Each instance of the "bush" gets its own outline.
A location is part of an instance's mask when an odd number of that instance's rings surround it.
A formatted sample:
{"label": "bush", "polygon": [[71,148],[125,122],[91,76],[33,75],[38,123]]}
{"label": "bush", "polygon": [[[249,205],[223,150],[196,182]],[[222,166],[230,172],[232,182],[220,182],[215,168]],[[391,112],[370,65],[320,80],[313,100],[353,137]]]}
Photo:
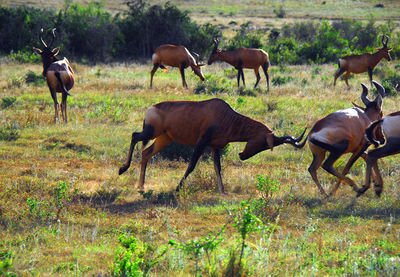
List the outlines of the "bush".
{"label": "bush", "polygon": [[[130,58],[150,57],[155,48],[161,44],[169,43],[173,44],[184,45],[189,49],[197,52],[201,55],[205,55],[210,49],[212,37],[221,33],[218,29],[210,24],[200,25],[190,20],[187,12],[183,12],[168,2],[164,6],[156,5],[151,6],[144,4],[142,0],[128,1],[128,13],[114,15],[104,10],[102,2],[91,2],[85,6],[67,1],[64,9],[58,11],[53,9],[49,10],[26,7],[22,8],[0,7],[0,53],[9,54],[11,58],[20,62],[40,62],[40,57],[32,54],[32,46],[42,47],[38,39],[38,35],[42,26],[46,32],[53,28],[57,29],[54,47],[61,47],[61,53],[73,59],[79,59],[83,61],[93,61],[100,62]],[[47,41],[45,34],[43,39]]]}
{"label": "bush", "polygon": [[163,255],[167,252],[168,248],[164,248],[159,251],[152,245],[140,241],[134,237],[128,236],[123,234],[119,236],[119,241],[121,245],[117,249],[114,264],[112,268],[115,276],[148,276],[151,269],[157,265],[160,261]]}
{"label": "bush", "polygon": [[39,75],[34,72],[30,70],[30,71],[27,72],[25,76],[25,82],[28,84],[32,84],[36,86],[39,85],[43,85],[45,84],[45,80],[43,76],[41,75]]}
{"label": "bush", "polygon": [[14,141],[16,140],[20,137],[20,133],[17,126],[13,124],[8,124],[8,125],[0,127],[0,141]]}
{"label": "bush", "polygon": [[17,98],[15,97],[3,97],[2,99],[1,97],[1,102],[0,107],[3,109],[7,108],[11,106],[16,102]]}

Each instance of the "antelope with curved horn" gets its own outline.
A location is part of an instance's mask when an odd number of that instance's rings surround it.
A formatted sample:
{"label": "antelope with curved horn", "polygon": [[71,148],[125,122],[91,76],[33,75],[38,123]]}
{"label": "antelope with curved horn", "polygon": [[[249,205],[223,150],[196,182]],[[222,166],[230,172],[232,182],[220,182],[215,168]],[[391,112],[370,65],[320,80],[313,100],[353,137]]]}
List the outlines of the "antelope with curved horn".
{"label": "antelope with curved horn", "polygon": [[[308,169],[309,173],[323,195],[328,196],[325,191],[318,180],[317,171],[320,165],[329,173],[337,177],[338,181],[330,193],[329,196],[334,195],[340,184],[341,180],[346,181],[357,192],[358,188],[354,181],[345,176],[357,159],[362,155],[365,160],[364,152],[370,145],[364,137],[364,131],[371,122],[382,118],[382,99],[385,89],[378,83],[374,80],[373,83],[378,90],[378,94],[373,102],[367,98],[368,90],[364,84],[361,84],[363,89],[361,99],[365,106],[364,108],[353,103],[355,107],[350,108],[337,111],[316,122],[313,126],[305,140],[295,147],[302,148],[307,140],[311,151],[313,155],[313,160]],[[353,153],[340,174],[333,166],[337,159],[347,153]],[[325,161],[326,152],[330,152],[328,157]]]}
{"label": "antelope with curved horn", "polygon": [[387,46],[389,40],[389,36],[382,36],[382,43],[383,47],[379,48],[377,52],[372,54],[366,53],[359,55],[349,55],[339,59],[338,62],[338,66],[339,68],[334,77],[334,87],[336,84],[336,79],[340,76],[346,71],[345,80],[348,88],[350,88],[348,81],[351,72],[356,74],[361,73],[368,71],[369,78],[372,85],[373,75],[373,70],[378,63],[384,58],[391,62],[390,52],[392,49]]}
{"label": "antelope with curved horn", "polygon": [[256,88],[261,78],[259,71],[259,67],[261,66],[263,70],[266,77],[268,90],[269,90],[269,76],[268,72],[270,65],[268,54],[264,50],[260,49],[245,48],[241,47],[235,50],[231,51],[226,51],[218,49],[219,39],[217,38],[213,38],[214,48],[210,56],[208,61],[208,65],[211,65],[214,61],[220,60],[226,62],[235,67],[238,71],[237,80],[239,88],[240,84],[240,77],[242,77],[243,84],[245,87],[245,81],[244,77],[243,68],[253,69],[257,79],[254,88]]}
{"label": "antelope with curved horn", "polygon": [[[374,136],[374,133],[378,132],[382,132],[384,135],[386,143],[381,147],[370,150],[367,155],[367,164],[365,182],[362,188],[358,189],[357,197],[365,193],[370,187],[371,171],[372,168],[378,168],[377,160],[391,155],[395,155],[400,153],[400,111],[397,111],[388,115],[383,118],[372,123],[366,130],[365,135],[369,142],[373,144],[377,147],[381,144],[382,141],[377,141]],[[379,198],[383,189],[383,180],[380,174],[380,172],[375,170],[375,174],[377,175],[376,182],[374,185],[376,194]]]}
{"label": "antelope with curved horn", "polygon": [[206,64],[199,63],[199,55],[195,53],[196,59],[192,56],[188,50],[184,46],[180,46],[165,44],[167,45],[162,45],[156,48],[155,52],[152,56],[153,68],[151,71],[150,89],[152,87],[153,77],[155,73],[159,67],[165,71],[169,70],[163,65],[168,65],[174,67],[179,67],[182,79],[183,87],[188,87],[185,78],[184,69],[190,66],[195,74],[200,77],[203,82],[205,79],[200,68]]}
{"label": "antelope with curved horn", "polygon": [[243,151],[239,155],[241,160],[245,160],[264,150],[271,149],[285,143],[296,145],[303,137],[305,130],[299,138],[288,136],[277,137],[272,130],[265,125],[248,117],[242,115],[233,110],[230,105],[220,99],[212,99],[203,101],[168,101],[159,103],[150,107],[145,114],[142,132],[133,132],[127,161],[119,170],[120,175],[130,167],[133,151],[137,142],[142,141],[144,146],[151,140],[156,139],[152,145],[142,151],[141,168],[139,182],[139,187],[143,190],[145,179],[145,173],[148,160],[171,142],[175,141],[181,144],[196,146],[188,167],[176,190],[178,191],[189,174],[193,171],[199,158],[207,146],[211,147],[215,171],[217,176],[219,192],[223,194],[224,190],[221,174],[220,154],[222,149],[230,142],[247,142]]}
{"label": "antelope with curved horn", "polygon": [[60,49],[58,47],[51,50],[52,45],[56,37],[55,32],[55,27],[52,31],[53,38],[48,47],[42,38],[43,30],[42,28],[39,35],[39,39],[44,48],[43,50],[33,47],[33,51],[40,55],[42,59],[43,65],[43,76],[45,76],[52,98],[54,102],[55,114],[55,124],[59,118],[59,103],[57,97],[57,92],[62,94],[62,98],[61,109],[64,122],[67,123],[67,98],[69,94],[69,90],[73,87],[74,83],[74,73],[70,65],[68,60],[64,56],[64,60],[58,60],[56,56],[58,55]]}

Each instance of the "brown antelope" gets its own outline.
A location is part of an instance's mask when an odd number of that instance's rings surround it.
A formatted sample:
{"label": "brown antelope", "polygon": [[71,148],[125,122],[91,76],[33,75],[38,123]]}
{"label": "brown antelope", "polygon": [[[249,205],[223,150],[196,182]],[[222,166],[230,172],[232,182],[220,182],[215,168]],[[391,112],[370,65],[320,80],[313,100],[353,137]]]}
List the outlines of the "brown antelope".
{"label": "brown antelope", "polygon": [[338,62],[338,66],[339,68],[334,77],[334,87],[336,84],[336,79],[340,76],[346,71],[345,80],[348,88],[350,88],[348,81],[351,72],[356,74],[361,73],[368,71],[369,78],[372,85],[373,75],[373,70],[378,63],[385,57],[389,62],[391,59],[389,52],[393,49],[387,47],[388,41],[389,40],[388,36],[382,36],[382,43],[383,47],[379,48],[377,52],[372,54],[366,53],[359,55],[349,55],[339,59]]}
{"label": "brown antelope", "polygon": [[[384,157],[400,153],[400,111],[389,114],[381,119],[376,121],[369,126],[366,131],[365,135],[369,142],[375,145],[375,147],[378,147],[380,143],[374,138],[374,134],[379,127],[385,136],[386,142],[382,147],[378,148],[368,151],[367,158],[367,163],[365,183],[362,188],[359,189],[357,196],[359,196],[369,189],[370,185],[371,172],[372,166],[374,169],[379,167],[377,165],[377,160]],[[378,197],[381,195],[383,188],[383,181],[379,171],[374,170],[376,175],[375,192]]]}
{"label": "brown antelope", "polygon": [[150,88],[152,86],[153,77],[159,66],[162,70],[166,71],[168,70],[164,65],[168,65],[174,67],[178,67],[180,70],[183,86],[187,88],[187,82],[186,84],[184,69],[190,66],[195,74],[200,77],[201,80],[204,81],[204,77],[201,70],[201,66],[203,66],[206,64],[199,64],[199,55],[195,53],[193,54],[196,56],[196,60],[184,46],[179,46],[167,44],[157,47],[153,55],[152,54],[153,70],[152,68],[151,73]]}
{"label": "brown antelope", "polygon": [[268,55],[265,51],[261,49],[257,49],[245,48],[241,47],[235,50],[231,51],[225,51],[218,48],[219,41],[217,38],[213,38],[214,48],[212,52],[208,61],[208,65],[210,65],[214,62],[218,60],[226,62],[235,67],[238,71],[237,80],[239,88],[240,84],[240,77],[242,77],[243,84],[245,87],[245,81],[244,77],[243,68],[253,69],[255,73],[257,80],[254,87],[255,88],[258,84],[261,78],[259,71],[259,67],[261,66],[263,70],[266,77],[268,90],[269,90],[269,79],[268,70],[270,66],[270,63]]}
{"label": "brown antelope", "polygon": [[45,76],[52,97],[54,102],[55,114],[55,122],[57,122],[59,117],[59,103],[57,97],[57,92],[62,93],[62,98],[61,109],[64,122],[67,123],[67,96],[71,94],[69,94],[69,90],[73,87],[74,83],[74,73],[70,65],[68,60],[64,56],[64,60],[58,60],[56,56],[58,55],[59,51],[58,47],[52,50],[51,49],[53,43],[56,37],[55,34],[55,27],[52,31],[53,38],[48,47],[42,38],[43,30],[42,28],[39,35],[39,39],[43,46],[43,50],[33,47],[34,52],[41,55],[43,64],[43,76]]}
{"label": "brown antelope", "polygon": [[[307,140],[311,151],[313,155],[313,160],[308,169],[312,178],[317,185],[321,193],[328,197],[321,185],[317,176],[317,170],[321,165],[329,173],[339,178],[337,183],[328,196],[333,196],[340,185],[341,180],[345,180],[356,192],[358,188],[354,181],[345,176],[358,158],[363,155],[369,144],[364,136],[364,131],[371,122],[382,118],[382,98],[384,95],[384,88],[374,80],[373,83],[379,92],[374,101],[370,101],[367,96],[369,91],[366,86],[362,84],[363,91],[360,98],[366,107],[362,108],[354,103],[355,107],[350,108],[337,111],[316,122],[310,131],[306,139],[300,144],[294,146],[298,148],[302,148]],[[352,154],[341,174],[332,166],[337,159],[348,152]],[[326,152],[331,153],[325,161]]]}
{"label": "brown antelope", "polygon": [[119,170],[120,175],[128,169],[131,163],[132,155],[135,146],[139,141],[143,141],[143,148],[149,140],[156,139],[152,145],[142,151],[141,168],[139,182],[139,187],[143,190],[145,179],[145,173],[148,160],[171,142],[175,141],[181,144],[196,146],[188,167],[176,190],[178,191],[187,177],[194,169],[198,160],[207,145],[211,147],[215,171],[217,176],[219,192],[223,194],[224,190],[220,172],[221,171],[220,156],[221,151],[229,142],[247,142],[243,151],[239,155],[241,160],[245,160],[264,150],[271,149],[279,145],[286,143],[294,145],[301,140],[305,132],[298,138],[287,136],[277,137],[269,127],[248,117],[242,115],[233,110],[230,105],[220,99],[212,99],[203,101],[172,101],[162,102],[152,106],[146,112],[143,125],[143,132],[133,132],[127,161]]}

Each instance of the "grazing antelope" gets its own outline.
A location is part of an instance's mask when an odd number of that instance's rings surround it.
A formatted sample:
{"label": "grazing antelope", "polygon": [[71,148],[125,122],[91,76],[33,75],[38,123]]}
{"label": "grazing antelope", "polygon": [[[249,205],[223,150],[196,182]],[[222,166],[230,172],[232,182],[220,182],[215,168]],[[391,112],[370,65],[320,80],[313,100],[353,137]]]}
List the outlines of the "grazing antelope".
{"label": "grazing antelope", "polygon": [[245,160],[264,150],[271,149],[285,143],[296,145],[303,137],[305,130],[299,138],[288,136],[277,137],[272,130],[265,125],[248,117],[242,115],[233,110],[230,105],[220,99],[211,99],[203,101],[168,101],[159,103],[150,107],[146,112],[143,125],[143,132],[133,132],[127,161],[119,170],[120,175],[128,169],[131,163],[132,155],[136,143],[142,141],[144,147],[149,140],[156,139],[152,145],[142,151],[141,168],[139,182],[139,187],[143,190],[145,179],[145,173],[148,160],[171,142],[175,141],[181,144],[196,146],[188,167],[176,190],[178,191],[189,174],[193,171],[199,158],[207,146],[211,147],[215,171],[217,176],[219,192],[224,194],[224,189],[220,173],[221,169],[220,158],[221,149],[231,142],[247,142],[243,151],[239,155],[241,160]]}
{"label": "grazing antelope", "polygon": [[52,50],[51,49],[53,43],[56,37],[55,32],[55,27],[52,31],[53,38],[48,47],[42,38],[43,30],[42,28],[39,35],[39,39],[43,46],[43,50],[33,47],[33,51],[40,55],[41,55],[43,64],[43,76],[45,76],[50,92],[54,102],[55,114],[55,124],[58,120],[59,116],[58,108],[59,110],[59,103],[57,97],[57,92],[62,93],[62,98],[61,109],[64,122],[67,123],[67,96],[71,94],[69,94],[69,90],[73,87],[74,83],[74,73],[70,65],[68,60],[64,56],[64,60],[58,60],[56,56],[58,55],[60,49],[58,47]]}
{"label": "grazing antelope", "polygon": [[213,38],[214,48],[212,52],[208,61],[208,65],[211,65],[214,61],[220,60],[226,62],[235,67],[238,71],[237,80],[239,88],[240,84],[240,77],[242,77],[243,84],[245,87],[245,81],[244,77],[243,68],[253,69],[255,73],[257,80],[255,84],[254,88],[256,88],[261,78],[259,71],[259,67],[261,66],[263,70],[266,77],[268,89],[269,91],[269,77],[268,70],[270,66],[270,63],[268,55],[265,51],[261,49],[257,49],[245,48],[241,47],[235,50],[231,51],[225,51],[218,48],[219,41],[217,38]]}
{"label": "grazing antelope", "polygon": [[[311,151],[313,155],[313,160],[308,169],[309,173],[323,195],[328,196],[321,185],[317,176],[317,170],[321,165],[329,173],[339,178],[337,183],[330,193],[329,196],[334,195],[340,184],[341,180],[345,180],[356,192],[358,188],[354,181],[345,176],[358,158],[363,155],[369,144],[364,136],[364,131],[371,122],[382,118],[382,98],[384,95],[384,88],[374,80],[373,83],[379,92],[374,101],[370,101],[367,96],[369,91],[364,84],[361,84],[363,89],[361,96],[362,103],[367,107],[363,108],[355,104],[355,107],[350,108],[337,111],[316,122],[310,131],[307,138],[300,144],[294,146],[298,148],[302,148],[307,140]],[[348,152],[352,154],[341,174],[332,166],[337,159]],[[326,152],[331,153],[325,161]]]}
{"label": "grazing antelope", "polygon": [[167,44],[157,47],[153,55],[152,54],[153,70],[152,68],[151,73],[150,88],[152,86],[153,77],[159,66],[162,70],[166,71],[168,70],[163,64],[179,68],[182,77],[183,87],[188,87],[185,78],[184,69],[190,66],[195,74],[203,81],[205,80],[200,67],[206,64],[199,64],[199,55],[195,53],[196,60],[184,46],[179,46]]}
{"label": "grazing antelope", "polygon": [[388,36],[383,36],[382,41],[383,47],[379,48],[377,52],[372,54],[366,53],[359,55],[348,55],[338,60],[338,66],[339,68],[334,77],[334,87],[336,84],[336,79],[340,76],[346,71],[345,80],[348,88],[350,88],[348,81],[351,72],[356,74],[361,73],[368,71],[369,78],[372,85],[373,75],[373,70],[378,63],[384,58],[391,62],[391,58],[389,52],[393,49],[387,47],[388,41],[389,40]]}
{"label": "grazing antelope", "polygon": [[[378,147],[380,143],[374,138],[374,134],[379,127],[384,135],[386,143],[382,147],[378,148],[368,151],[367,158],[367,163],[365,184],[358,191],[357,197],[359,196],[369,189],[370,185],[371,171],[372,167],[377,169],[377,160],[384,157],[400,153],[400,111],[389,114],[381,119],[374,122],[366,129],[365,135],[369,142],[375,145],[375,147]],[[375,170],[375,174],[377,175],[376,182],[374,186],[376,195],[380,198],[383,188],[383,181],[381,176],[379,172]]]}

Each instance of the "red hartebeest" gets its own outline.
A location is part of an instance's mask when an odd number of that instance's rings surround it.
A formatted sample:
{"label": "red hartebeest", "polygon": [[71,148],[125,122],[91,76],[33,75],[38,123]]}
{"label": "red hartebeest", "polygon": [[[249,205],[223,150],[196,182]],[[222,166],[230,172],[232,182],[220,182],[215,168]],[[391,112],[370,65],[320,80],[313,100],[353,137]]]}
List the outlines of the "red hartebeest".
{"label": "red hartebeest", "polygon": [[269,90],[269,77],[268,70],[270,66],[270,63],[268,55],[264,50],[260,49],[245,48],[241,47],[235,50],[231,51],[225,51],[218,48],[219,41],[217,38],[213,38],[214,48],[212,52],[208,61],[209,65],[218,60],[226,62],[235,67],[238,71],[237,79],[239,88],[240,84],[240,77],[242,77],[243,84],[245,87],[245,81],[244,77],[243,68],[253,69],[255,73],[257,80],[254,87],[255,88],[258,84],[261,78],[259,71],[259,67],[261,66],[263,70],[266,77],[268,90]]}
{"label": "red hartebeest", "polygon": [[53,43],[56,37],[55,34],[55,27],[52,31],[53,38],[49,45],[47,46],[42,37],[43,32],[42,28],[39,35],[39,39],[43,46],[43,50],[33,47],[34,52],[41,55],[43,64],[43,76],[45,76],[52,97],[54,102],[55,114],[55,122],[57,122],[59,117],[59,103],[57,97],[57,92],[62,93],[62,98],[61,109],[64,122],[67,123],[67,96],[71,94],[69,94],[69,90],[73,87],[74,83],[74,73],[70,65],[68,60],[64,56],[64,60],[59,60],[55,57],[59,54],[59,48],[51,49]]}
{"label": "red hartebeest", "polygon": [[157,47],[153,55],[152,54],[153,70],[152,68],[151,73],[150,88],[152,86],[153,77],[159,66],[163,71],[168,69],[163,65],[168,65],[174,67],[178,67],[180,70],[183,86],[187,88],[187,82],[186,84],[184,69],[190,66],[195,74],[200,77],[203,82],[205,79],[201,71],[201,66],[204,66],[206,64],[199,64],[199,55],[195,53],[196,59],[192,56],[188,50],[183,46],[179,46],[166,44],[161,46]]}
{"label": "red hartebeest", "polygon": [[[376,121],[369,126],[366,131],[365,134],[368,141],[378,147],[380,143],[374,138],[374,134],[379,127],[383,133],[386,140],[386,143],[381,147],[368,151],[367,158],[367,163],[365,183],[362,188],[359,189],[357,196],[362,195],[365,191],[369,189],[370,185],[371,172],[371,168],[377,168],[377,160],[384,157],[391,155],[400,154],[400,111],[389,114],[381,119]],[[374,171],[377,176],[375,185],[374,183],[375,191],[376,195],[379,196],[381,195],[383,188],[383,181],[379,171]]]}
{"label": "red hartebeest", "polygon": [[[366,53],[359,55],[349,55],[339,59],[338,64],[339,68],[334,77],[334,87],[336,84],[336,79],[340,76],[346,71],[345,80],[348,88],[350,88],[348,81],[351,72],[356,74],[361,73],[368,71],[371,84],[373,79],[373,70],[378,63],[385,57],[389,62],[391,59],[389,52],[393,49],[387,47],[388,41],[389,40],[388,36],[382,36],[382,43],[383,47],[379,48],[377,52],[372,54]],[[384,41],[386,37],[386,42]]]}
{"label": "red hartebeest", "polygon": [[[341,180],[345,180],[356,192],[358,188],[354,181],[345,176],[358,158],[363,155],[369,144],[364,136],[364,131],[370,123],[378,119],[382,118],[382,99],[385,89],[378,83],[374,80],[373,83],[379,92],[374,101],[370,101],[367,96],[369,91],[366,86],[362,84],[363,91],[361,95],[361,100],[367,107],[363,108],[357,105],[351,108],[340,110],[330,114],[324,118],[315,123],[304,141],[300,144],[296,145],[297,148],[302,148],[307,140],[311,151],[313,155],[313,160],[308,169],[314,181],[323,195],[328,196],[322,187],[317,176],[317,170],[321,165],[329,173],[339,178],[337,183],[330,193],[329,196],[334,195],[340,184]],[[341,174],[333,167],[336,160],[345,153],[353,153],[345,166]],[[331,153],[325,161],[326,152]]]}
{"label": "red hartebeest", "polygon": [[126,171],[130,166],[134,148],[137,142],[142,141],[144,146],[151,140],[156,139],[152,145],[142,151],[141,168],[139,182],[139,187],[143,190],[145,179],[145,173],[148,160],[171,142],[175,141],[182,144],[196,146],[188,167],[176,190],[178,191],[187,177],[194,169],[198,160],[207,145],[211,147],[214,165],[217,176],[219,192],[224,192],[221,176],[220,152],[229,142],[247,142],[243,151],[239,155],[241,160],[245,160],[260,152],[285,143],[296,145],[303,137],[305,130],[299,138],[288,136],[277,137],[272,130],[265,125],[248,117],[242,115],[233,110],[230,105],[220,99],[211,99],[204,101],[172,101],[162,102],[150,107],[146,112],[143,125],[143,132],[133,132],[127,161],[119,170],[120,175]]}

